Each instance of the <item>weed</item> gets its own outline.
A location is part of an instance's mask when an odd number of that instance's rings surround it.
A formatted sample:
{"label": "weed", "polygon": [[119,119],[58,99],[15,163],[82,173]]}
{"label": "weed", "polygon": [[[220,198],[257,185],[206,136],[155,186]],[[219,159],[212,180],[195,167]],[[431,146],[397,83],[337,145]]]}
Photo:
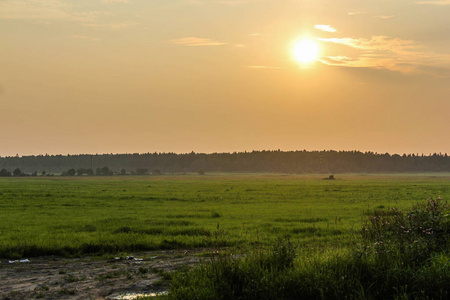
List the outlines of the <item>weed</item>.
{"label": "weed", "polygon": [[164,282],[165,283],[161,278],[160,280],[154,281],[152,285],[156,287],[159,287],[164,286]]}
{"label": "weed", "polygon": [[124,273],[123,271],[112,271],[114,272],[104,273],[106,274],[101,274],[98,276],[98,280],[105,280],[114,278],[118,278],[125,274]]}
{"label": "weed", "polygon": [[77,290],[75,289],[67,289],[65,288],[60,290],[59,289],[58,294],[63,295],[75,295],[77,294]]}
{"label": "weed", "polygon": [[211,217],[214,218],[220,218],[222,216],[219,212],[215,211],[212,211],[211,213]]}
{"label": "weed", "polygon": [[117,234],[118,233],[131,233],[133,230],[128,226],[123,226],[113,231],[113,233]]}
{"label": "weed", "polygon": [[64,280],[69,283],[81,281],[82,281],[86,278],[84,276],[80,277],[76,277],[75,275],[71,274],[64,276]]}
{"label": "weed", "polygon": [[48,291],[50,289],[47,285],[43,284],[42,285],[38,285],[35,289],[35,291]]}

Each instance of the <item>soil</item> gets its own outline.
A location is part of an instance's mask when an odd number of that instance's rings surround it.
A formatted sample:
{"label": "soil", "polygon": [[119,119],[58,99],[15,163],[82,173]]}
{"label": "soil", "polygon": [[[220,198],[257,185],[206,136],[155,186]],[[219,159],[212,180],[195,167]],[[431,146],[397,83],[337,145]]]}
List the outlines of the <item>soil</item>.
{"label": "soil", "polygon": [[17,261],[13,263],[5,259],[0,259],[0,299],[126,299],[132,299],[131,295],[143,294],[147,295],[163,293],[167,291],[168,285],[165,274],[186,266],[193,266],[205,258],[198,254],[204,253],[206,249],[196,249],[194,250],[174,250],[129,254],[128,260],[126,256],[107,259],[86,257],[82,258],[40,257],[30,259],[24,262]]}

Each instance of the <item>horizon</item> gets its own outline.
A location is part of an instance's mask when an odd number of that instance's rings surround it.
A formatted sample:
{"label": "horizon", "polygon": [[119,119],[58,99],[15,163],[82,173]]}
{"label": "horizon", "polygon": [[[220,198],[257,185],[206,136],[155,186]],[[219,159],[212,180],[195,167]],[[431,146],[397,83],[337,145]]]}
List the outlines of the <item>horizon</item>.
{"label": "horizon", "polygon": [[178,0],[171,1],[115,0],[0,0],[0,34],[2,38],[0,78],[0,100],[3,115],[0,119],[0,156],[4,157],[64,153],[190,153],[214,153],[243,152],[249,149],[280,149],[284,151],[327,149],[381,153],[450,153],[449,93],[450,63],[450,0],[367,1],[301,0],[274,1],[262,0]]}
{"label": "horizon", "polygon": [[305,152],[309,153],[320,152],[351,152],[367,154],[381,155],[385,155],[396,156],[394,155],[402,156],[407,155],[405,156],[413,155],[419,157],[419,156],[428,157],[435,155],[443,156],[447,156],[449,154],[446,152],[431,152],[427,154],[425,153],[407,153],[409,152],[401,153],[379,152],[373,151],[351,150],[341,150],[329,149],[315,150],[299,149],[295,150],[267,149],[263,149],[261,150],[247,150],[239,151],[217,152],[198,152],[194,151],[182,152],[160,152],[156,151],[150,152],[140,152],[118,153],[66,153],[68,154],[56,153],[34,154],[22,155],[18,154],[10,156],[4,156],[0,155],[0,158],[13,158],[49,156],[91,156],[114,155],[142,155],[155,154],[159,155],[172,154],[179,155],[200,154],[206,155],[221,154],[237,154],[257,152],[280,152],[284,153],[293,152]]}

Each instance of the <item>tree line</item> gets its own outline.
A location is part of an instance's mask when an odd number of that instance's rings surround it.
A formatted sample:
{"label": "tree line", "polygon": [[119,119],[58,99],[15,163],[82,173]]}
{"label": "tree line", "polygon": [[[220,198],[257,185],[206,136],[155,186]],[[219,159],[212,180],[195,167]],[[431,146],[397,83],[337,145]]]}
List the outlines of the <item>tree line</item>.
{"label": "tree line", "polygon": [[388,173],[421,172],[450,172],[450,159],[447,154],[437,153],[427,155],[411,154],[396,154],[353,151],[336,151],[332,150],[324,151],[277,151],[260,151],[206,154],[193,152],[184,154],[168,153],[103,154],[55,155],[41,155],[0,157],[0,176],[14,176],[59,174],[70,175],[116,175],[137,174],[135,175],[193,172],[264,172],[287,173]]}

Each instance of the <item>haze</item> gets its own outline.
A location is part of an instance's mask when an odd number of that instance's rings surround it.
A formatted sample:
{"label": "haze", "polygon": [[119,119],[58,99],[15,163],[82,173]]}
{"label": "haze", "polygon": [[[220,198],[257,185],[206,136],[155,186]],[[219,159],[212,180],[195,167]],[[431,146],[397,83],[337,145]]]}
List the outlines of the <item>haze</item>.
{"label": "haze", "polygon": [[[449,152],[450,72],[450,1],[334,0],[273,0],[83,0],[75,1],[53,0],[0,0],[0,155],[155,152],[221,152],[271,149],[292,150],[354,150],[397,153],[419,153]],[[296,61],[292,52],[296,41],[305,38],[313,40],[320,49],[317,59],[305,65]]]}

